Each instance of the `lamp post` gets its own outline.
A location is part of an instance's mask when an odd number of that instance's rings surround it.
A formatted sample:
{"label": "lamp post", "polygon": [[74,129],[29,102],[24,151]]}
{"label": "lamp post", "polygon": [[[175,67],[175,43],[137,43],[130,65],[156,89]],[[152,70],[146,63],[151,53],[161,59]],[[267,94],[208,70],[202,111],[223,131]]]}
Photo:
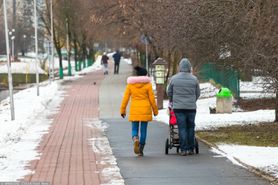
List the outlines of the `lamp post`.
{"label": "lamp post", "polygon": [[167,62],[163,59],[161,58],[159,58],[153,62],[154,72],[155,81],[156,85],[157,97],[157,101],[158,109],[163,109],[164,91],[165,78]]}
{"label": "lamp post", "polygon": [[13,30],[9,31],[9,33],[11,41],[12,49],[11,47],[11,51],[12,55],[11,53],[12,58],[12,62],[14,62],[14,57],[15,59],[14,52],[14,42],[15,38],[14,33],[15,35],[15,29],[11,29]]}
{"label": "lamp post", "polygon": [[49,81],[50,85],[51,83],[51,62],[50,57],[51,59],[50,55],[51,57],[51,42],[52,41],[48,40],[48,48],[47,46],[48,50],[48,67]]}
{"label": "lamp post", "polygon": [[16,61],[15,60],[14,49],[14,44],[15,36],[13,36],[11,37],[12,43],[12,62]]}
{"label": "lamp post", "polygon": [[148,50],[149,38],[145,35],[141,35],[141,39],[140,37],[141,42],[145,44],[145,55],[146,59],[145,57],[145,63],[147,71],[149,71],[149,67],[148,56]]}
{"label": "lamp post", "polygon": [[39,63],[38,58],[38,27],[37,12],[37,0],[34,0],[34,16],[35,32],[35,49],[36,57],[35,55],[36,63],[36,79],[37,91],[37,95],[38,97],[40,93],[39,92],[39,80],[38,65],[38,61]]}
{"label": "lamp post", "polygon": [[27,37],[24,33],[23,38],[23,49],[22,56],[25,56],[25,51],[26,49],[25,50],[26,45],[25,41],[26,43],[26,37]]}
{"label": "lamp post", "polygon": [[6,44],[7,62],[8,74],[9,88],[10,104],[11,116],[11,120],[14,120],[15,118],[14,108],[13,91],[13,86],[11,70],[10,54],[9,41],[8,26],[7,19],[7,15],[6,0],[3,0],[4,19],[5,25],[5,32]]}
{"label": "lamp post", "polygon": [[53,20],[54,22],[53,17],[53,0],[50,0],[50,8],[51,24],[51,56],[52,70],[52,74],[50,75],[52,79],[53,81],[55,77],[54,70],[54,24]]}

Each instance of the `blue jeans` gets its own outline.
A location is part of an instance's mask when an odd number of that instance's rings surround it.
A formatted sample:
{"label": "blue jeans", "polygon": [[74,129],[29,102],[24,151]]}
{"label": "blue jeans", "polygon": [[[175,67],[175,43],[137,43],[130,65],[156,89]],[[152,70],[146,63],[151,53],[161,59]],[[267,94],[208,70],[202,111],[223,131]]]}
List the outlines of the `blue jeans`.
{"label": "blue jeans", "polygon": [[195,141],[195,120],[196,112],[175,112],[175,113],[177,120],[179,133],[179,137],[180,147],[181,151],[194,151]]}
{"label": "blue jeans", "polygon": [[[148,122],[144,122],[142,121],[140,125],[140,140],[140,144],[144,145],[146,140],[147,132],[147,130]],[[135,136],[137,136],[138,138],[139,134],[138,136],[139,130],[139,123],[141,122],[137,121],[133,121],[132,124],[132,139]]]}

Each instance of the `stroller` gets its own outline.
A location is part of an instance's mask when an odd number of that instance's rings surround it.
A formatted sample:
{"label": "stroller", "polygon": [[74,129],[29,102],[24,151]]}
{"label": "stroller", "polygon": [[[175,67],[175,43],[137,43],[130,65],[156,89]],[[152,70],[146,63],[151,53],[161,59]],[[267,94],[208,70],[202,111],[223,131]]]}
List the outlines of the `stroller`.
{"label": "stroller", "polygon": [[[169,149],[172,149],[173,147],[177,147],[176,148],[177,153],[179,153],[180,146],[179,139],[178,127],[176,118],[173,110],[171,105],[170,104],[168,108],[169,110],[169,135],[170,137],[166,139],[165,148],[165,154],[168,155],[169,151]],[[195,148],[195,153],[198,154],[199,152],[199,145],[197,140],[195,137],[195,145],[194,150]]]}

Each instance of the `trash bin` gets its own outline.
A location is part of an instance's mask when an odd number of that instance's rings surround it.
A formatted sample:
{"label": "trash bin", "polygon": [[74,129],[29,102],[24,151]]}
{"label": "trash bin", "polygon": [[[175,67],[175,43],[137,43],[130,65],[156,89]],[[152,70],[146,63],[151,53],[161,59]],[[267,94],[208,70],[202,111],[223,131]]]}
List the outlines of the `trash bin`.
{"label": "trash bin", "polygon": [[233,99],[232,92],[227,88],[221,88],[217,94],[216,97],[217,98],[216,101],[216,113],[232,113],[232,109]]}

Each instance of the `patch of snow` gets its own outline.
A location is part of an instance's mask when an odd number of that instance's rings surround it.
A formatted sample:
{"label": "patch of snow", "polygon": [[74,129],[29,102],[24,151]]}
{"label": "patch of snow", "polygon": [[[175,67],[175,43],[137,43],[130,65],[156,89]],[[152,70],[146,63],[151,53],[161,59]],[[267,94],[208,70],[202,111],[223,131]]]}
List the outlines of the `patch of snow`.
{"label": "patch of snow", "polygon": [[126,63],[131,65],[132,63],[132,62],[131,58],[125,58],[121,60],[125,62],[126,62]]}
{"label": "patch of snow", "polygon": [[77,72],[74,74],[80,75],[95,71],[103,69],[102,68],[101,61],[101,57],[103,56],[98,56],[96,60],[92,66],[86,68],[79,72]]}
{"label": "patch of snow", "polygon": [[255,93],[250,92],[248,93],[241,93],[240,96],[241,98],[246,99],[257,99],[270,98],[274,98],[276,97],[275,93],[271,93],[259,92],[253,92]]}
{"label": "patch of snow", "polygon": [[[71,77],[66,77],[62,80],[54,81],[50,85],[48,81],[40,83],[40,96],[37,96],[37,91],[36,87],[26,89],[14,94],[15,112],[15,120],[11,122],[10,113],[10,105],[9,98],[0,101],[0,175],[0,181],[15,181],[33,172],[26,169],[26,167],[30,161],[40,158],[40,155],[35,148],[38,146],[43,135],[47,133],[51,125],[52,121],[49,117],[59,111],[59,106],[64,98],[64,91],[60,85],[65,81],[76,80],[82,76],[76,75]],[[94,71],[97,67],[91,67]]]}
{"label": "patch of snow", "polygon": [[85,122],[90,128],[94,129],[94,137],[89,140],[92,146],[92,148],[96,155],[98,160],[97,163],[103,166],[103,168],[101,171],[101,175],[103,176],[105,183],[102,183],[102,185],[124,185],[124,180],[120,174],[120,170],[117,165],[116,159],[113,154],[107,136],[105,136],[105,131],[108,125],[105,123],[98,120],[86,120]]}
{"label": "patch of snow", "polygon": [[211,150],[212,152],[217,154],[217,156],[213,156],[217,158],[222,157],[227,157],[225,158],[229,159],[233,164],[246,168],[241,164],[232,156],[220,150],[215,148],[211,148]]}
{"label": "patch of snow", "polygon": [[[211,106],[216,102],[216,98],[209,98],[205,99],[201,99],[197,101],[197,108],[196,121],[195,119],[196,124],[196,128],[197,130],[206,129],[212,129],[218,127],[233,125],[252,124],[258,123],[261,122],[273,122],[275,119],[275,111],[273,110],[261,110],[249,112],[235,112],[231,114],[210,114],[209,110],[209,106]],[[169,117],[167,113],[168,101],[164,101],[164,109],[159,111],[159,113],[155,120],[157,120],[168,124],[169,120]]]}
{"label": "patch of snow", "polygon": [[10,108],[8,99],[3,100],[0,104],[0,157],[0,181],[15,181],[30,173],[30,171],[25,169],[29,161],[39,158],[40,154],[36,150],[42,136],[47,133],[52,121],[47,118],[58,110],[58,107],[63,98],[63,92],[60,88],[59,82],[53,82],[51,85],[40,87],[41,91],[40,97],[36,96],[36,87],[34,87],[20,91],[14,95],[15,109],[15,121],[10,121]]}
{"label": "patch of snow", "polygon": [[[11,63],[11,71],[14,75],[15,73],[18,74],[36,74],[36,64],[34,63],[17,62],[16,62],[12,62],[14,63]],[[0,73],[8,73],[8,69],[7,65],[1,65],[0,68]],[[39,65],[38,67],[38,73],[41,74],[46,74],[46,73]]]}
{"label": "patch of snow", "polygon": [[275,93],[270,92],[266,92],[266,88],[269,89],[270,88],[267,88],[269,86],[268,81],[269,83],[270,79],[266,77],[262,77],[258,76],[260,77],[252,77],[252,81],[250,82],[248,82],[240,81],[240,97],[244,99],[251,99],[270,98],[274,98],[276,97]]}
{"label": "patch of snow", "polygon": [[220,90],[215,87],[210,83],[201,83],[200,86],[200,91],[202,92],[200,96],[200,98],[205,98],[214,97],[218,92]]}
{"label": "patch of snow", "polygon": [[277,178],[278,178],[278,147],[261,147],[253,146],[237,145],[233,145],[222,144],[218,145],[218,147],[222,152],[216,149],[212,149],[213,152],[217,153],[225,156],[234,163],[241,166],[235,159],[239,159],[241,162],[259,169]]}

